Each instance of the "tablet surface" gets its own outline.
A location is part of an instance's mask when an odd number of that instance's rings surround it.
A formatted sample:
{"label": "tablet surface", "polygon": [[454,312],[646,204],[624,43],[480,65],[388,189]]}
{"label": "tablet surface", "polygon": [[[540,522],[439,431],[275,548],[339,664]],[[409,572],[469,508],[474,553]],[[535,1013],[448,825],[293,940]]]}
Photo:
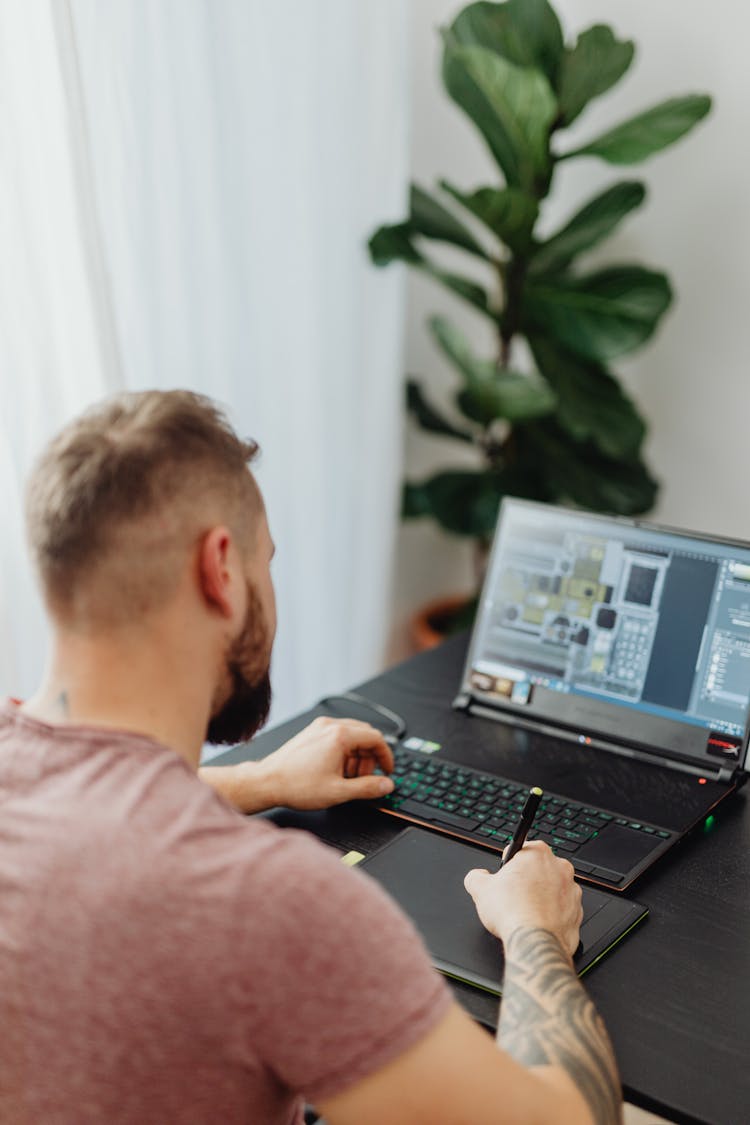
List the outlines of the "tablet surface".
{"label": "tablet surface", "polygon": [[[363,860],[359,866],[380,883],[411,918],[425,941],[435,967],[447,975],[500,995],[503,970],[502,944],[484,929],[463,883],[464,875],[474,867],[492,869],[497,867],[497,857],[479,848],[418,828],[409,828]],[[584,920],[581,929],[581,944],[574,960],[579,975],[585,973],[649,913],[645,906],[583,885]]]}

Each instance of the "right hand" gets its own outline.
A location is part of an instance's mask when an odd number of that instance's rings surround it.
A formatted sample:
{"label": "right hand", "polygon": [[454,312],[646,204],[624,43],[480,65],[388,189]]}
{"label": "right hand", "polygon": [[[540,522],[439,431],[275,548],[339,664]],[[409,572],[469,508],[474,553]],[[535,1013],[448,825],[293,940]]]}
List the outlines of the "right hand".
{"label": "right hand", "polygon": [[567,860],[556,858],[547,844],[537,840],[524,845],[511,862],[493,874],[484,869],[470,870],[464,880],[465,887],[472,898],[483,925],[504,943],[520,925],[548,930],[559,940],[563,948],[572,956],[578,946],[580,926],[583,917],[581,887],[574,882],[574,868]]}

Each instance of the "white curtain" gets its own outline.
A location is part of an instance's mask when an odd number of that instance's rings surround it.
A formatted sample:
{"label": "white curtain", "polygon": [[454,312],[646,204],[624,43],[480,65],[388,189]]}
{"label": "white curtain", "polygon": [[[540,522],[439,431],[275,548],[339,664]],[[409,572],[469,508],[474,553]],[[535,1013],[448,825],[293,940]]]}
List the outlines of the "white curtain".
{"label": "white curtain", "polygon": [[117,369],[107,345],[108,323],[101,313],[94,283],[97,271],[86,206],[80,191],[79,147],[74,143],[73,118],[66,99],[58,38],[51,4],[0,2],[0,494],[3,500],[3,527],[0,539],[0,692],[24,695],[31,691],[41,672],[46,643],[44,619],[25,553],[21,506],[22,485],[31,462],[46,438],[71,415],[118,385]]}
{"label": "white curtain", "polygon": [[0,269],[0,369],[2,381],[0,480],[11,507],[12,531],[3,542],[0,612],[4,638],[0,690],[28,693],[42,668],[39,631],[27,632],[28,619],[40,620],[20,546],[19,484],[43,438],[83,404],[116,387],[188,386],[223,401],[237,429],[259,440],[264,454],[258,471],[278,552],[274,567],[279,607],[279,631],[273,671],[277,719],[378,669],[385,644],[401,464],[401,278],[369,267],[365,244],[372,228],[404,211],[408,140],[407,12],[402,0],[122,0],[39,0],[7,2],[0,13],[0,127],[4,139],[2,220],[8,227]]}

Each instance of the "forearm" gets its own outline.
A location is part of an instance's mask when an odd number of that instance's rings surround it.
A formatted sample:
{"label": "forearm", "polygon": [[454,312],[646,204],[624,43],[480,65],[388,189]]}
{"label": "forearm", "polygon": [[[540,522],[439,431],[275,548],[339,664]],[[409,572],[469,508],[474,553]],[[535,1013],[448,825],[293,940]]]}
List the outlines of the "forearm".
{"label": "forearm", "polygon": [[198,772],[201,778],[243,813],[256,813],[278,806],[301,810],[324,809],[350,800],[379,798],[394,788],[390,778],[374,773],[377,765],[386,774],[393,768],[392,754],[381,733],[368,725],[355,720],[338,720],[319,718],[289,741],[260,760],[243,762],[233,766],[205,767]]}
{"label": "forearm", "polygon": [[266,766],[265,760],[243,762],[236,765],[202,767],[198,772],[201,779],[241,812],[248,814],[261,812],[282,803],[273,771]]}
{"label": "forearm", "polygon": [[586,1104],[595,1125],[618,1125],[621,1121],[621,1091],[614,1055],[604,1025],[576,976],[570,960],[555,937],[546,930],[522,926],[512,933],[505,946],[506,963],[497,1039],[499,1044],[517,1061],[527,1067],[552,1067],[568,1076]]}

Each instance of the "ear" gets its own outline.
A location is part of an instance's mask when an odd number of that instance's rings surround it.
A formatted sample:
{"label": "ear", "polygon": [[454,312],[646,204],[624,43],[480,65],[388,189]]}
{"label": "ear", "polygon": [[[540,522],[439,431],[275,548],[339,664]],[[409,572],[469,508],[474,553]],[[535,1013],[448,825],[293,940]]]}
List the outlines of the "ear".
{"label": "ear", "polygon": [[207,604],[225,618],[231,618],[240,611],[239,603],[245,591],[245,585],[242,579],[237,549],[231,531],[225,526],[218,526],[211,529],[204,537],[200,544],[198,556],[198,576],[201,592]]}

